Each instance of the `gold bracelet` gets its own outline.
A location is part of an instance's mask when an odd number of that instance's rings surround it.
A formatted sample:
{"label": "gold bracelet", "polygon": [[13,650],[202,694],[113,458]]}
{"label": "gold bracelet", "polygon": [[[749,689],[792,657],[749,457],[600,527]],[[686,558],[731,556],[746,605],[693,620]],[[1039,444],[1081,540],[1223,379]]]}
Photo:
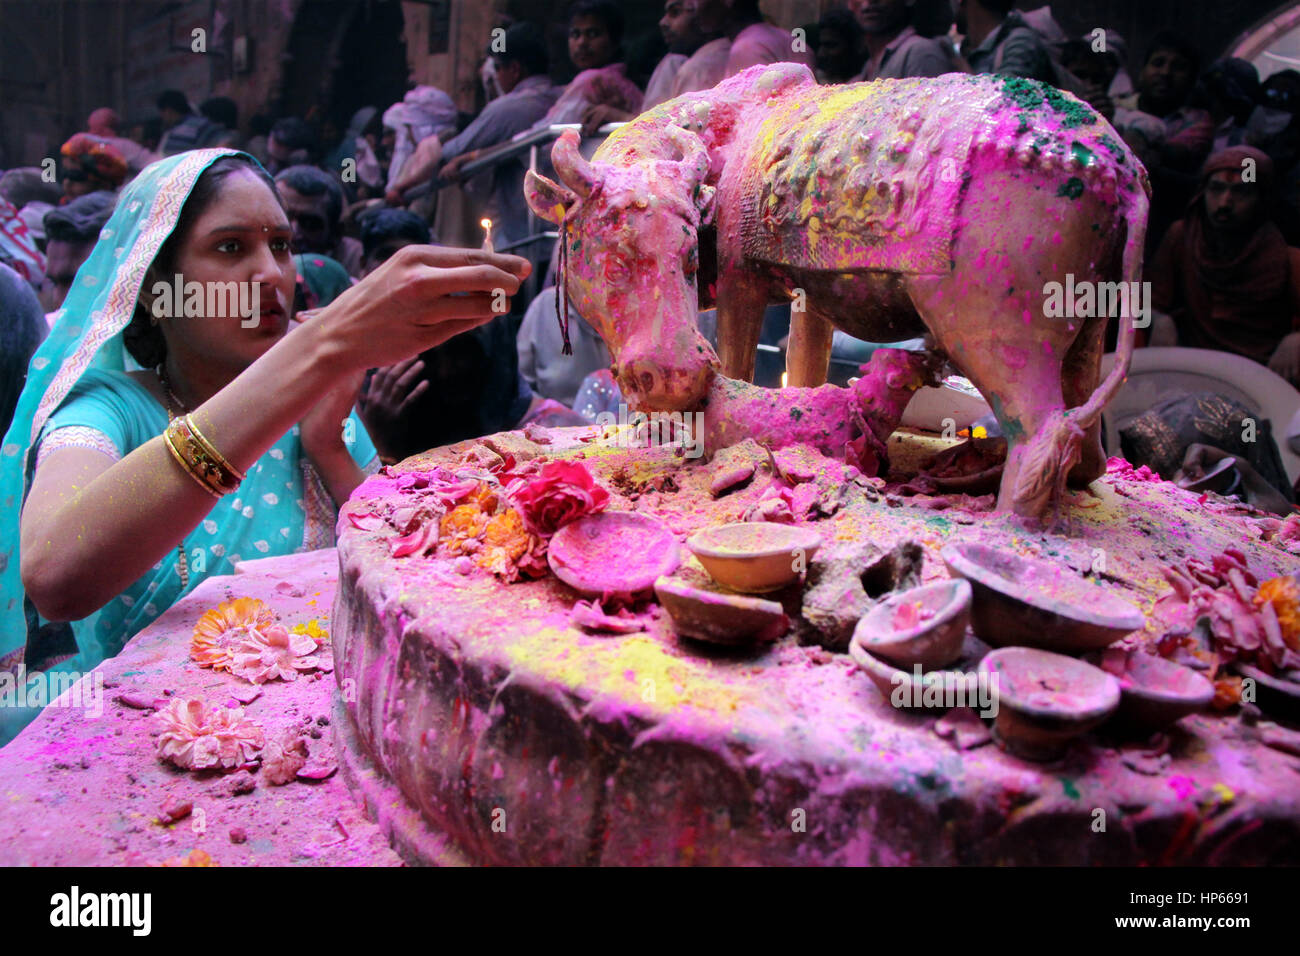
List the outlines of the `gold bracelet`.
{"label": "gold bracelet", "polygon": [[187,425],[200,445],[207,453],[233,480],[236,488],[246,477],[246,473],[239,471],[224,458],[199,430],[192,414],[188,414],[184,416]]}
{"label": "gold bracelet", "polygon": [[233,469],[225,459],[193,433],[192,421],[188,415],[171,420],[166,433],[173,452],[195,478],[218,498],[237,490],[244,476]]}
{"label": "gold bracelet", "polygon": [[187,474],[206,491],[215,498],[223,497],[222,493],[202,478],[176,448],[173,439],[173,422],[163,434],[164,443],[173,457]]}

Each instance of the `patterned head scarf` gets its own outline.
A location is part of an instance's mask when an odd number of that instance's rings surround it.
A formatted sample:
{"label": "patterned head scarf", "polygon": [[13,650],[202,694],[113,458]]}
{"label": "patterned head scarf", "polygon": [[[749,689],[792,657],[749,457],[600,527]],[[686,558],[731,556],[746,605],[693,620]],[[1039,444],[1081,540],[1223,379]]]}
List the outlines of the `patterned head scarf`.
{"label": "patterned head scarf", "polygon": [[186,200],[199,177],[218,157],[244,155],[231,149],[204,149],[181,153],[150,165],[126,188],[90,255],[79,270],[62,308],[54,314],[54,326],[29,363],[27,381],[19,398],[14,418],[0,446],[0,671],[21,664],[30,626],[36,627],[36,611],[27,600],[19,572],[19,518],[34,462],[32,447],[44,425],[83,374],[92,367],[123,372],[127,368],[122,332],[131,320],[146,271],[177,224]]}

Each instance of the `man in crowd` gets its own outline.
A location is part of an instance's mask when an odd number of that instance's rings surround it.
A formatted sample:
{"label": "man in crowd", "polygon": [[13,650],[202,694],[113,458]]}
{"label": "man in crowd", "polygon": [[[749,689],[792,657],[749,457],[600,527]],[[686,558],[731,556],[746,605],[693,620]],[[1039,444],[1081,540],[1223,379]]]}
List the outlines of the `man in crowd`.
{"label": "man in crowd", "polygon": [[340,223],[344,201],[343,189],[336,178],[315,167],[301,165],[288,167],[276,176],[276,184],[293,230],[294,253],[320,253],[342,264],[352,278],[360,278],[362,267],[362,246],[358,241],[342,234]]}
{"label": "man in crowd", "polygon": [[363,214],[358,222],[363,250],[362,265],[362,278],[375,270],[400,249],[412,244],[428,244],[432,241],[429,227],[423,219],[408,210],[378,207]]}
{"label": "man in crowd", "polygon": [[964,35],[961,52],[973,72],[995,74],[1034,79],[1050,83],[1055,79],[1049,52],[1041,37],[1014,8],[1016,0],[953,0],[958,32]]}
{"label": "man in crowd", "polygon": [[1095,50],[1091,35],[1072,40],[1065,44],[1061,52],[1062,65],[1080,81],[1081,87],[1078,95],[1108,120],[1112,120],[1115,114],[1115,104],[1109,92],[1110,88],[1121,65],[1119,58],[1109,44],[1104,51]]}
{"label": "man in crowd", "polygon": [[726,77],[733,76],[752,66],[781,62],[798,62],[812,68],[813,59],[805,44],[796,43],[794,34],[765,21],[759,8],[759,0],[706,0],[704,2],[727,8],[727,32],[732,39],[725,72]]}
{"label": "man in crowd", "polygon": [[[503,35],[503,51],[488,51],[495,64],[495,76],[503,95],[489,103],[472,123],[443,145],[434,137],[428,137],[385,196],[391,204],[400,204],[402,192],[427,180],[436,171],[442,180],[461,181],[461,169],[491,147],[503,144],[544,117],[560,94],[548,77],[548,56],[541,29],[527,22],[513,24]],[[466,184],[466,191],[479,203],[482,214],[493,221],[495,238],[500,246],[524,238],[528,232],[528,208],[523,195],[524,158],[518,157],[498,163]]]}
{"label": "man in crowd", "polygon": [[916,0],[849,0],[849,8],[863,33],[867,57],[858,79],[873,80],[882,78],[935,77],[953,71],[955,67],[941,40],[919,36],[911,21]]}
{"label": "man in crowd", "polygon": [[204,117],[193,112],[184,93],[173,89],[161,93],[156,102],[164,131],[159,147],[160,155],[167,156],[193,149],[212,145],[223,134],[223,130]]}
{"label": "man in crowd", "polygon": [[199,107],[200,114],[218,127],[209,145],[239,148],[240,138],[238,131],[238,107],[234,100],[223,95],[206,99]]}
{"label": "man in crowd", "polygon": [[1114,122],[1121,133],[1140,118],[1135,113],[1157,118],[1164,126],[1164,137],[1159,149],[1161,162],[1172,167],[1194,172],[1210,152],[1215,134],[1213,119],[1207,111],[1187,106],[1198,75],[1200,59],[1196,49],[1171,31],[1156,34],[1150,43],[1135,93],[1118,101]]}
{"label": "man in crowd", "polygon": [[664,16],[660,22],[660,28],[671,53],[686,53],[687,57],[677,69],[671,87],[661,100],[653,103],[648,95],[643,107],[648,108],[685,93],[711,88],[725,78],[732,40],[726,34],[725,8],[719,12],[715,0],[682,0],[678,3],[666,3]]}
{"label": "man in crowd", "polygon": [[844,8],[835,8],[824,13],[818,23],[816,53],[816,72],[819,82],[829,84],[853,82],[858,76],[864,63],[862,29],[853,13]]}
{"label": "man in crowd", "polygon": [[1243,355],[1267,366],[1296,385],[1300,385],[1300,250],[1288,247],[1276,226],[1267,219],[1275,180],[1272,160],[1258,149],[1238,146],[1214,154],[1203,167],[1200,187],[1184,217],[1169,228],[1151,267],[1153,318],[1150,344],[1215,349]]}
{"label": "man in crowd", "polygon": [[1214,122],[1208,111],[1190,106],[1188,101],[1198,75],[1200,60],[1195,49],[1171,31],[1157,34],[1149,44],[1135,94],[1118,99],[1112,124],[1135,150],[1147,168],[1153,190],[1147,238],[1147,255],[1152,256],[1170,225],[1183,215],[1197,186],[1199,168],[1210,153],[1215,133]]}
{"label": "man in crowd", "polygon": [[110,192],[96,191],[77,198],[47,213],[44,219],[44,227],[46,238],[46,258],[45,281],[40,297],[42,306],[47,313],[54,312],[62,306],[78,270],[90,254],[116,205],[116,196]]}
{"label": "man in crowd", "polygon": [[292,166],[311,164],[316,146],[316,138],[309,124],[296,117],[287,117],[274,122],[268,135],[266,151],[267,155],[266,168],[273,176]]}

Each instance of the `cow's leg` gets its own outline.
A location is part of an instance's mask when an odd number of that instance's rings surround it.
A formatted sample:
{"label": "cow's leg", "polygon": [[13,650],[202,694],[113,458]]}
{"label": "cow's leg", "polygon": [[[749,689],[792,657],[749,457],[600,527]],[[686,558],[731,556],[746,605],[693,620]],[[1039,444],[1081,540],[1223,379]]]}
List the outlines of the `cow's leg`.
{"label": "cow's leg", "polygon": [[[1086,321],[1084,327],[1066,354],[1062,369],[1062,390],[1067,406],[1073,408],[1083,404],[1089,399],[1100,381],[1101,363],[1105,345],[1105,335],[1108,318],[1098,317]],[[1083,487],[1106,473],[1106,458],[1101,439],[1101,422],[1099,417],[1085,432],[1081,441],[1079,462],[1069,472],[1069,483],[1076,487]]]}
{"label": "cow's leg", "polygon": [[[1095,227],[1114,219],[1114,209],[1088,192],[1078,197],[1044,188],[1042,170],[1015,167],[987,172],[968,191],[960,213],[966,224],[952,246],[953,272],[943,276],[909,277],[906,285],[920,315],[955,364],[969,376],[992,406],[1008,441],[1008,455],[997,506],[1031,519],[1047,517],[1065,476],[1075,469],[1093,436],[1070,419],[1062,372],[1069,362],[1072,398],[1086,398],[1084,381],[1097,381],[1086,369],[1099,360],[1088,343],[1067,359],[1086,326],[1086,320],[1044,316],[1048,282],[1062,282],[1068,274],[1085,281],[1098,279],[1098,263],[1112,262],[1116,230]],[[1077,474],[1097,466],[1091,460]]]}
{"label": "cow's leg", "polygon": [[[914,302],[938,344],[988,400],[1008,441],[1008,454],[999,493],[998,508],[1028,517],[1040,517],[1047,509],[1059,473],[1058,462],[1044,454],[1043,445],[1055,435],[1054,426],[1064,414],[1065,404],[1061,389],[1060,360],[1038,351],[1006,298],[966,276],[918,277],[909,282]],[[1016,342],[1016,325],[1026,333]],[[1017,365],[1014,378],[1008,372]]]}
{"label": "cow's leg", "polygon": [[752,383],[755,373],[756,353],[762,329],[764,311],[770,299],[767,280],[749,271],[724,265],[720,267],[717,288],[717,351],[725,377]]}
{"label": "cow's leg", "polygon": [[791,311],[791,330],[788,342],[786,366],[788,386],[816,387],[826,383],[828,374],[834,328],[830,321],[819,314],[807,309]]}

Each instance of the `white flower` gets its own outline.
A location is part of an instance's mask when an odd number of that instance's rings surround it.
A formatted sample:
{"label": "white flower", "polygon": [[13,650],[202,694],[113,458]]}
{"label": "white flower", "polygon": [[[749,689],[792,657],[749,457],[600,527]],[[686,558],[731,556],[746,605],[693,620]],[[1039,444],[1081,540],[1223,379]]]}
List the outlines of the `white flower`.
{"label": "white flower", "polygon": [[315,670],[321,663],[316,655],[317,643],[310,635],[289,632],[280,624],[262,629],[251,629],[235,649],[231,672],[253,683],[259,684],[276,679],[295,681],[301,671]]}
{"label": "white flower", "polygon": [[258,725],[245,720],[242,708],[214,708],[209,711],[199,699],[172,698],[164,710],[158,712],[155,718],[163,728],[156,745],[158,756],[186,769],[233,768],[256,759],[264,744],[264,733]]}

